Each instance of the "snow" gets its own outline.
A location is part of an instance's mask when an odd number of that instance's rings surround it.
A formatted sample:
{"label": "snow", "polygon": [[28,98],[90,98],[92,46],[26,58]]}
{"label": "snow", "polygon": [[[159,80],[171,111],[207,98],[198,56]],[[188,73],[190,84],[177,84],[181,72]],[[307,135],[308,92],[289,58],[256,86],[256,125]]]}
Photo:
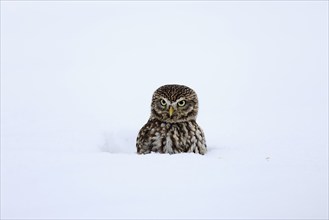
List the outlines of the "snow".
{"label": "snow", "polygon": [[[123,2],[55,1],[49,2],[1,1],[1,219],[187,219],[328,219],[328,2],[322,1],[311,2],[209,1],[158,2],[132,1]],[[138,131],[149,118],[151,95],[156,88],[168,83],[186,84],[198,93],[200,104],[198,122],[204,131],[209,149],[207,155],[187,154],[162,154],[136,155],[135,142]]]}

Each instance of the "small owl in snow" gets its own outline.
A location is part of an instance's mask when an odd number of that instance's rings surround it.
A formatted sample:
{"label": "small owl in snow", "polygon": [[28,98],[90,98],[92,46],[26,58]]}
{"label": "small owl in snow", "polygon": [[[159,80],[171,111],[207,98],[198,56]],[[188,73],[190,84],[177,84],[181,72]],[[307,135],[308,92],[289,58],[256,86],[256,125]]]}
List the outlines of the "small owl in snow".
{"label": "small owl in snow", "polygon": [[136,145],[138,154],[145,154],[153,152],[166,153],[171,154],[185,152],[191,152],[198,153],[203,155],[207,152],[207,148],[204,133],[196,121],[196,117],[198,112],[198,99],[196,93],[189,87],[181,85],[164,85],[157,89],[153,94],[151,106],[151,115],[148,121],[141,129],[138,135]]}

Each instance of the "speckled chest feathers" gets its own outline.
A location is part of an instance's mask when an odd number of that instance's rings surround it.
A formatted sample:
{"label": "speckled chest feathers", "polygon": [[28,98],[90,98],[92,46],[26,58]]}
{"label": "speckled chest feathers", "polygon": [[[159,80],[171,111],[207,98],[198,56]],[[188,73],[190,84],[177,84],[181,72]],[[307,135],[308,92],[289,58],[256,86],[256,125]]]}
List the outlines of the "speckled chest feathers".
{"label": "speckled chest feathers", "polygon": [[196,121],[196,118],[198,110],[198,101],[196,93],[188,87],[180,85],[166,85],[157,89],[153,94],[151,106],[151,116],[147,123],[143,126],[139,132],[136,144],[138,154],[145,154],[153,152],[175,154],[173,153],[190,152],[204,154],[207,152],[207,148],[204,133]]}

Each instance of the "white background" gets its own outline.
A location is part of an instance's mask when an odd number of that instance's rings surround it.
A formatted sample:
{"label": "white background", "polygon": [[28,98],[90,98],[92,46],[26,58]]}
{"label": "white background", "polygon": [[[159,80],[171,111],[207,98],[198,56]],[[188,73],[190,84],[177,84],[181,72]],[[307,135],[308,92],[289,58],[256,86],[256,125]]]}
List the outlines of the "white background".
{"label": "white background", "polygon": [[[168,2],[130,1],[120,2],[112,1],[55,1],[49,2],[1,1],[1,217],[6,218],[328,218],[328,1],[232,1],[205,2],[191,1]],[[206,135],[209,153],[203,157],[196,155],[157,155],[139,156],[135,154],[135,139],[139,130],[149,118],[152,92],[160,86],[171,83],[188,85],[198,93],[200,104],[198,120]],[[62,183],[74,177],[73,185]],[[122,174],[126,181],[115,182]],[[149,189],[146,185],[154,181],[154,188]],[[137,186],[131,188],[131,183],[136,181]],[[78,197],[70,195],[75,190]],[[88,196],[79,198],[85,192]],[[144,195],[150,200],[142,200]]]}

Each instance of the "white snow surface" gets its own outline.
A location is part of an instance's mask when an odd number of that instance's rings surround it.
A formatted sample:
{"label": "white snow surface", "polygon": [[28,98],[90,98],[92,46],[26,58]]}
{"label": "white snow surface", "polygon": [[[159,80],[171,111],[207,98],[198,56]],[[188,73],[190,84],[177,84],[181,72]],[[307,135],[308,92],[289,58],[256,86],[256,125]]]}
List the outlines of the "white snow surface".
{"label": "white snow surface", "polygon": [[[206,2],[192,1],[167,2],[133,1],[120,2],[116,1],[1,1],[1,219],[306,219],[328,219],[328,1],[210,1]],[[148,121],[152,93],[159,86],[172,83],[188,85],[198,93],[200,105],[198,122],[205,132],[209,151],[206,155],[188,154],[160,154],[136,155],[135,142],[138,131]]]}

